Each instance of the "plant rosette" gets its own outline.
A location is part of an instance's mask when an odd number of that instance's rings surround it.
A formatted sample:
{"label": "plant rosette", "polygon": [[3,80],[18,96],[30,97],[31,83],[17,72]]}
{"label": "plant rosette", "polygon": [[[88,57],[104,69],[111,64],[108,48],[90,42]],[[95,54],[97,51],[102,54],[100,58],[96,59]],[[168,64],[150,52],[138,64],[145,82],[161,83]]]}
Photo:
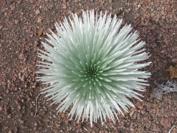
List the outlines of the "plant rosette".
{"label": "plant rosette", "polygon": [[141,92],[144,91],[148,83],[148,78],[150,77],[150,73],[142,69],[151,63],[146,60],[150,57],[145,48],[145,42],[140,40],[137,31],[132,31],[131,25],[122,25],[122,19],[119,19],[115,16],[111,18],[111,14],[100,12],[91,11],[83,11],[81,15],[73,14],[70,16],[65,18],[61,24],[56,23],[56,33],[50,30],[50,32],[47,36],[46,40],[42,42],[43,49],[38,49],[38,63],[37,80],[42,81],[43,84],[47,86],[46,88],[42,89],[42,93],[56,104],[58,104],[57,110],[60,112],[65,112],[66,110],[70,110],[69,116],[78,120],[79,121],[89,120],[91,125],[99,120],[103,123],[107,118],[112,120],[114,122],[118,118],[118,114],[123,114],[128,111],[130,107],[135,107],[131,100],[133,98],[141,100]]}

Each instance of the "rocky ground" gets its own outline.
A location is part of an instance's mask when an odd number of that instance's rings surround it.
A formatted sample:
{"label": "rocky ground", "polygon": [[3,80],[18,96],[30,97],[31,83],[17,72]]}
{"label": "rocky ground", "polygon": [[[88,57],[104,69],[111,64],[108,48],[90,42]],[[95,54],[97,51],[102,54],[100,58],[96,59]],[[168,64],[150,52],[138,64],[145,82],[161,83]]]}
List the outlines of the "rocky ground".
{"label": "rocky ground", "polygon": [[[15,0],[0,0],[0,133],[76,133],[86,133],[90,132],[101,133],[113,132],[122,133],[165,133],[169,132],[173,133],[177,133],[177,93],[172,93],[163,95],[162,100],[152,96],[154,91],[157,87],[155,83],[156,81],[157,83],[169,80],[175,80],[175,74],[177,73],[176,69],[169,70],[170,67],[174,68],[177,63],[177,0]],[[136,108],[129,111],[131,112],[122,117],[114,125],[112,122],[108,122],[103,126],[99,123],[97,123],[91,128],[88,122],[81,123],[77,123],[73,120],[68,120],[66,113],[57,114],[54,106],[49,106],[50,102],[46,101],[43,96],[39,95],[39,92],[42,87],[40,83],[36,82],[35,78],[36,62],[36,50],[41,46],[40,41],[45,35],[49,28],[54,28],[54,24],[56,21],[60,21],[71,12],[75,12],[79,13],[84,9],[108,10],[119,17],[124,19],[125,22],[132,24],[135,29],[139,31],[141,37],[147,44],[147,51],[151,53],[151,59],[152,63],[148,70],[152,72],[152,76],[150,80],[150,86],[145,94],[144,102],[139,102],[135,101]],[[169,71],[174,74],[170,76]]]}

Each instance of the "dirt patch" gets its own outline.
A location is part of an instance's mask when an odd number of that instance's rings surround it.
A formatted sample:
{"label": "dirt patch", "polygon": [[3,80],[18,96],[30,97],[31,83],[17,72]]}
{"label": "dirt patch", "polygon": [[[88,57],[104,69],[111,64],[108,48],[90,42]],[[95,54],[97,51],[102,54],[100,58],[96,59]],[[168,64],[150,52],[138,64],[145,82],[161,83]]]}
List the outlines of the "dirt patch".
{"label": "dirt patch", "polygon": [[[97,132],[144,133],[165,133],[170,130],[173,125],[177,125],[177,93],[165,95],[161,101],[151,98],[152,90],[155,88],[154,81],[168,80],[169,76],[166,70],[169,66],[177,63],[177,2],[174,0],[119,0],[60,0],[20,0],[16,1],[10,0],[1,0],[0,3],[0,82],[0,132],[5,133],[37,133],[80,132],[92,132],[99,133]],[[120,119],[114,125],[112,122],[108,122],[102,127],[100,123],[94,124],[94,128],[91,128],[88,122],[81,123],[77,123],[73,120],[69,120],[66,114],[63,113],[57,114],[54,106],[51,107],[44,97],[39,95],[39,91],[42,87],[40,83],[37,83],[35,79],[36,51],[40,44],[41,37],[43,37],[49,28],[53,28],[55,22],[60,21],[71,12],[75,12],[80,13],[84,9],[107,10],[113,13],[124,19],[125,22],[132,24],[135,29],[139,31],[142,39],[147,43],[146,47],[151,54],[152,65],[147,69],[152,72],[152,77],[150,80],[151,85],[150,86],[145,94],[144,102],[136,102],[136,109],[131,109],[130,113],[125,115],[125,117],[120,116]],[[177,129],[173,128],[172,133],[177,132]]]}

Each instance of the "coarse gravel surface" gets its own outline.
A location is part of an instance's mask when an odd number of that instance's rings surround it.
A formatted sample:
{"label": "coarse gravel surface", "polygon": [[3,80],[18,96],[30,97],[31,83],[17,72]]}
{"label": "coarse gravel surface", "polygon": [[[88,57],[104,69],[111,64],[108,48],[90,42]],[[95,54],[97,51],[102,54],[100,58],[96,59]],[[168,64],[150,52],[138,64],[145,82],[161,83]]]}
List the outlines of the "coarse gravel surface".
{"label": "coarse gravel surface", "polygon": [[[168,133],[172,128],[171,133],[177,133],[177,94],[175,93],[164,95],[161,101],[151,97],[153,91],[156,87],[154,82],[162,82],[170,79],[168,72],[166,71],[171,65],[175,65],[177,62],[177,0],[0,0],[0,133]],[[66,113],[62,113],[56,114],[56,106],[50,106],[50,100],[49,102],[41,95],[38,93],[43,86],[35,80],[36,62],[36,53],[38,48],[41,47],[40,41],[44,38],[49,29],[54,29],[54,22],[61,22],[64,17],[69,15],[72,12],[80,13],[81,11],[88,9],[94,9],[98,11],[103,10],[107,10],[121,18],[123,18],[125,23],[131,23],[135,30],[138,30],[142,39],[147,43],[147,51],[151,53],[150,61],[153,63],[147,69],[152,72],[152,76],[150,79],[150,85],[145,93],[144,101],[142,102],[135,101],[136,108],[129,111],[131,112],[120,117],[120,118],[114,125],[110,120],[102,126],[100,123],[95,123],[91,129],[89,122],[78,123],[73,120],[69,120]]]}

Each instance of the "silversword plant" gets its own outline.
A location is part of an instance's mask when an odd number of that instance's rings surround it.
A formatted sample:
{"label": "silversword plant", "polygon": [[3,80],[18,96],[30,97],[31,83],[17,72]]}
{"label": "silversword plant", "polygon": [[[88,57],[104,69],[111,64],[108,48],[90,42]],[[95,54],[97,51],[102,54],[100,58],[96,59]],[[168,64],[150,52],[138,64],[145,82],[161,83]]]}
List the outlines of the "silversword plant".
{"label": "silversword plant", "polygon": [[47,87],[41,91],[51,100],[58,105],[57,110],[60,112],[65,112],[66,110],[70,110],[69,116],[78,120],[89,120],[91,125],[99,120],[103,123],[106,119],[110,119],[114,122],[118,118],[117,114],[123,114],[128,111],[129,108],[134,106],[130,99],[134,98],[140,100],[142,96],[140,92],[145,90],[145,88],[148,84],[147,80],[151,74],[142,69],[151,63],[146,61],[149,57],[144,48],[145,43],[139,39],[139,35],[135,30],[133,33],[131,25],[122,25],[122,20],[117,18],[116,16],[112,17],[111,14],[99,12],[95,12],[93,11],[83,11],[80,17],[76,14],[72,14],[68,17],[60,24],[56,23],[56,32],[51,31],[47,36],[46,41],[42,42],[44,49],[38,49],[38,64],[39,70],[37,71],[38,75],[37,79],[47,86]]}

